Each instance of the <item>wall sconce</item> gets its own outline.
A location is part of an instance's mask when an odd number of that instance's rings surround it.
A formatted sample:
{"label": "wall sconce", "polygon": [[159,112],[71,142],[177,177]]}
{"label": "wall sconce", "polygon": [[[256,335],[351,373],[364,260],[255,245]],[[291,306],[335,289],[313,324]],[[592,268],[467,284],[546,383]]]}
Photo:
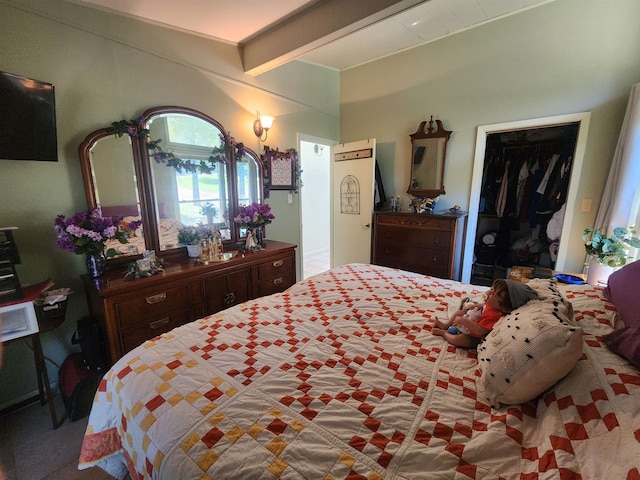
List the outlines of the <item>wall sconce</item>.
{"label": "wall sconce", "polygon": [[[255,134],[262,142],[266,141],[268,135],[268,131],[271,127],[274,120],[274,118],[270,116],[261,116],[259,112],[256,113],[258,118],[254,121],[253,128]],[[262,137],[264,133],[264,139]]]}

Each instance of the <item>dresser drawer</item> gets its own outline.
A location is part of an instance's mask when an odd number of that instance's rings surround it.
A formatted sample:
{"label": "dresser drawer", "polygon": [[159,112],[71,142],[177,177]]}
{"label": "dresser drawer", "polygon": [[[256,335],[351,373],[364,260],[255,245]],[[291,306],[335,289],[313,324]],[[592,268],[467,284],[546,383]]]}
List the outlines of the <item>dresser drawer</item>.
{"label": "dresser drawer", "polygon": [[414,214],[404,215],[377,213],[376,220],[377,225],[393,225],[400,226],[404,228],[418,228],[432,230],[453,231],[453,224],[450,218],[435,216]]}
{"label": "dresser drawer", "polygon": [[201,316],[201,310],[192,311],[190,308],[183,309],[164,313],[159,316],[147,319],[143,322],[139,322],[134,325],[130,325],[120,330],[120,337],[123,353],[125,353],[146,341],[191,321]]}
{"label": "dresser drawer", "polygon": [[293,274],[290,269],[289,271],[283,272],[278,276],[267,280],[263,280],[259,282],[258,287],[258,295],[261,296],[269,295],[274,293],[281,292],[285,290],[295,283],[293,278]]}
{"label": "dresser drawer", "polygon": [[423,229],[412,227],[401,227],[393,225],[384,225],[377,225],[376,239],[383,243],[393,243],[404,248],[409,247],[427,247],[447,251],[451,248],[452,242],[451,233],[448,231]]}
{"label": "dresser drawer", "polygon": [[[409,255],[404,252],[396,254],[381,254],[376,257],[375,262],[376,265],[391,267],[441,278],[449,278],[449,269],[448,258],[441,253],[443,252],[433,251],[425,254],[419,261],[415,260],[416,251]],[[418,253],[423,254],[423,252]]]}
{"label": "dresser drawer", "polygon": [[261,282],[264,280],[283,276],[285,274],[291,274],[293,267],[293,258],[289,256],[288,257],[284,257],[260,264],[258,267],[258,277]]}
{"label": "dresser drawer", "polygon": [[199,282],[187,285],[173,288],[160,288],[146,292],[135,298],[128,300],[116,303],[115,306],[117,313],[118,323],[120,328],[126,328],[134,324],[144,323],[150,318],[160,315],[165,312],[182,308],[196,302],[201,301],[202,296]]}

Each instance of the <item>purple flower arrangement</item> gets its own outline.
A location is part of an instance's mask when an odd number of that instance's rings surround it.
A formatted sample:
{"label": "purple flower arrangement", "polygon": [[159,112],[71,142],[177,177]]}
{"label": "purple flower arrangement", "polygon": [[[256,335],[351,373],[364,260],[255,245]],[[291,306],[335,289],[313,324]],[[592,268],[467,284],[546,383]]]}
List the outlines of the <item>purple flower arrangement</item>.
{"label": "purple flower arrangement", "polygon": [[244,227],[254,227],[263,226],[271,223],[275,218],[271,211],[271,207],[267,204],[253,203],[247,206],[240,206],[238,214],[234,218],[234,222],[240,224]]}
{"label": "purple flower arrangement", "polygon": [[[128,243],[128,237],[143,223],[139,221],[134,221],[124,224],[121,217],[103,217],[99,208],[89,210],[76,212],[73,216],[67,218],[63,215],[58,215],[54,222],[54,230],[57,236],[56,247],[66,251],[78,254],[92,254],[103,252],[105,248],[105,242],[110,239],[115,239],[123,244]],[[106,253],[107,257],[118,254],[114,249],[110,249]]]}

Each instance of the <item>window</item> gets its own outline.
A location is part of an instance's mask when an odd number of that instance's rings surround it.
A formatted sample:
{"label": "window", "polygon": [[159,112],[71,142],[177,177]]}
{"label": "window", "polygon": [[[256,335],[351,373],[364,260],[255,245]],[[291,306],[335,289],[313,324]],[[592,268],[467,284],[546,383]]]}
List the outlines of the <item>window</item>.
{"label": "window", "polygon": [[[228,194],[226,180],[228,178],[227,167],[224,163],[218,162],[215,169],[210,173],[179,171],[175,170],[175,190],[179,208],[179,219],[183,225],[209,224],[214,225],[228,222]],[[212,145],[219,146],[223,143],[216,130],[211,128],[201,129],[202,123],[199,119],[186,116],[172,116],[167,118],[166,127],[167,149],[183,160],[198,163],[209,158],[212,151]],[[212,212],[208,215],[203,211],[204,204],[213,206]]]}

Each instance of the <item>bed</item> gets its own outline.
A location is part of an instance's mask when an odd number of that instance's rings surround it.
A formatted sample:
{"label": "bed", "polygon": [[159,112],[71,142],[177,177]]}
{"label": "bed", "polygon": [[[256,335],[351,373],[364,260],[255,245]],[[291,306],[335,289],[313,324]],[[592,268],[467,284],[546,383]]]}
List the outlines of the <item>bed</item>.
{"label": "bed", "polygon": [[[119,479],[129,473],[133,479],[520,479],[640,479],[640,375],[636,367],[607,348],[602,338],[613,331],[617,310],[600,289],[585,285],[557,285],[554,278],[538,285],[549,304],[550,329],[535,348],[553,344],[553,351],[526,353],[522,362],[505,353],[504,346],[534,324],[542,332],[540,319],[528,320],[521,311],[504,318],[476,352],[454,347],[431,333],[434,318],[444,319],[467,296],[479,296],[484,288],[373,265],[349,264],[299,282],[283,293],[253,300],[178,328],[141,345],[121,358],[105,375],[96,394],[80,456],[79,469],[98,465]],[[510,404],[509,397],[529,389],[525,385],[505,394],[493,392],[491,366],[500,363],[516,369],[506,383],[529,382],[544,390],[525,403]],[[523,340],[528,345],[536,342],[530,331]],[[545,310],[536,305],[534,317]],[[540,379],[555,371],[556,378]],[[568,355],[574,359],[560,366]]]}

